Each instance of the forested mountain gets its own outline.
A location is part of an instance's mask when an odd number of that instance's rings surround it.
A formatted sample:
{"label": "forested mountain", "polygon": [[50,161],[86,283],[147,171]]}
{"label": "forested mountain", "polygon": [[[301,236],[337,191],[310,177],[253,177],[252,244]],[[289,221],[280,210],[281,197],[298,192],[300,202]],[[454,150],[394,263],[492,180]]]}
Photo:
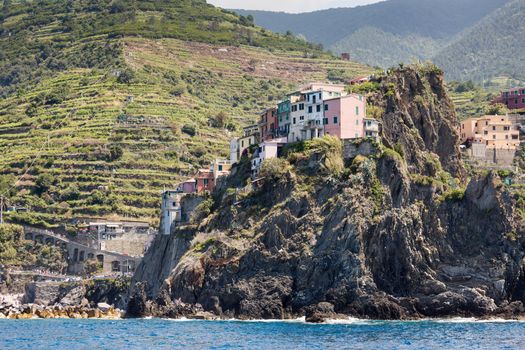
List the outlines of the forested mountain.
{"label": "forested mountain", "polygon": [[291,36],[279,35],[254,26],[249,19],[211,6],[200,0],[154,1],[130,0],[72,0],[4,1],[0,21],[0,194],[5,195],[8,205],[30,208],[28,213],[9,213],[10,220],[42,225],[55,224],[72,217],[86,215],[132,217],[155,221],[160,204],[160,192],[195,173],[198,168],[206,167],[213,158],[228,156],[228,139],[239,134],[242,127],[255,121],[257,114],[297,85],[310,80],[325,80],[336,71],[338,77],[346,78],[371,72],[369,67],[336,59],[311,44]]}
{"label": "forested mountain", "polygon": [[434,61],[446,70],[448,75],[460,80],[473,79],[477,80],[488,79],[495,76],[505,76],[524,81],[525,77],[525,0],[515,0],[491,14],[460,35],[459,39],[445,48],[434,57]]}
{"label": "forested mountain", "polygon": [[[235,10],[244,15],[252,14],[257,24],[269,29],[284,33],[290,30],[293,34],[302,36],[311,41],[321,43],[327,48],[337,53],[348,52],[356,60],[386,68],[401,62],[409,62],[414,59],[425,60],[437,57],[439,62],[448,62],[446,66],[447,77],[456,79],[463,78],[461,65],[473,64],[473,60],[466,60],[455,67],[453,51],[460,51],[463,45],[465,50],[474,49],[472,43],[476,41],[481,44],[485,39],[473,34],[477,31],[486,32],[484,36],[500,37],[501,33],[492,26],[483,27],[494,21],[489,19],[495,11],[506,4],[510,0],[389,0],[370,5],[352,8],[333,9],[301,14],[293,14]],[[455,47],[447,48],[453,42],[457,43]],[[523,17],[523,13],[517,13],[516,18]],[[482,68],[472,65],[473,70]],[[499,54],[496,49],[491,56]],[[467,51],[473,56],[476,51]],[[497,70],[488,73],[498,74]],[[500,14],[497,20],[501,21]]]}

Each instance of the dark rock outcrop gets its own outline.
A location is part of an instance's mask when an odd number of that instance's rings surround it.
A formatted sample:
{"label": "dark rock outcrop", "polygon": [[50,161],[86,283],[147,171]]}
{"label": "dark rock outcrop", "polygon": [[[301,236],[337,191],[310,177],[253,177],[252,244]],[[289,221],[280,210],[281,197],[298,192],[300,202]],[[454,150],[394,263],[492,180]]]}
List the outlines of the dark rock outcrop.
{"label": "dark rock outcrop", "polygon": [[400,69],[379,80],[380,88],[371,101],[385,111],[382,117],[382,146],[351,164],[343,174],[329,174],[319,167],[319,154],[304,152],[290,158],[291,170],[281,171],[279,179],[262,180],[253,192],[236,201],[225,195],[216,194],[213,214],[198,225],[175,228],[170,236],[159,236],[145,256],[134,278],[127,311],[132,316],[154,315],[172,317],[190,316],[206,311],[223,318],[287,318],[305,316],[313,323],[346,315],[382,319],[401,319],[454,316],[493,316],[516,317],[522,314],[525,297],[524,235],[511,198],[495,174],[476,175],[465,187],[465,174],[459,154],[454,110],[442,84],[442,78],[437,70],[426,67]]}

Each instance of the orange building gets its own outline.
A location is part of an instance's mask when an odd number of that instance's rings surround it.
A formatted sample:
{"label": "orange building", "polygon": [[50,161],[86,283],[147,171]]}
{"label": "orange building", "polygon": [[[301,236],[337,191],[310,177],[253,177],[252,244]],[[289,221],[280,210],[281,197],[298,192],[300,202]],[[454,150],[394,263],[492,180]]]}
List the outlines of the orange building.
{"label": "orange building", "polygon": [[508,116],[487,115],[479,118],[470,118],[463,121],[460,126],[461,143],[481,144],[485,144],[488,149],[517,149],[520,144],[519,135],[519,131],[514,128],[512,122]]}
{"label": "orange building", "polygon": [[200,169],[198,173],[195,178],[196,184],[196,192],[199,193],[208,192],[212,192],[215,187],[215,179],[214,175],[213,170],[209,169]]}

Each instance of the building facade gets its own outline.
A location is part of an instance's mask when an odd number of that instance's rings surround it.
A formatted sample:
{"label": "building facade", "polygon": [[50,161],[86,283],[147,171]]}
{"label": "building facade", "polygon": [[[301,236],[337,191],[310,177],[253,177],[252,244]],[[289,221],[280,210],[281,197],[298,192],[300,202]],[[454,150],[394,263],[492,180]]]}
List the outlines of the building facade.
{"label": "building facade", "polygon": [[509,117],[493,115],[494,116],[485,116],[478,118],[469,118],[461,122],[460,129],[461,142],[471,144],[483,144],[489,149],[518,149],[520,142],[519,135],[520,131],[516,129]]}
{"label": "building facade", "polygon": [[261,140],[262,141],[273,139],[276,135],[276,132],[278,128],[278,123],[277,110],[276,106],[265,110],[261,115],[259,123],[259,129]]}
{"label": "building facade", "polygon": [[275,158],[279,157],[281,151],[284,146],[287,142],[287,137],[279,138],[262,142],[257,149],[252,160],[252,164],[251,169],[253,179],[257,176],[264,161],[271,158]]}
{"label": "building facade", "polygon": [[258,142],[256,135],[248,135],[250,136],[245,136],[238,139],[232,139],[230,142],[230,161],[233,163],[240,161],[240,160],[247,149],[253,145],[256,145]]}
{"label": "building facade", "polygon": [[495,103],[501,103],[507,106],[508,109],[512,110],[525,109],[525,87],[521,87],[506,91],[503,91],[499,97],[492,102]]}
{"label": "building facade", "polygon": [[368,137],[377,137],[378,127],[377,123],[374,119],[366,118],[366,100],[363,96],[355,94],[345,96],[326,100],[324,103],[324,115],[323,122],[325,134],[334,136],[340,139],[348,139]]}
{"label": "building facade", "polygon": [[171,227],[174,222],[180,222],[182,210],[180,200],[181,202],[181,193],[177,190],[173,191],[169,190],[164,192],[162,196],[161,211],[160,233],[163,235],[170,235]]}
{"label": "building facade", "polygon": [[211,193],[215,187],[215,177],[212,170],[210,169],[200,169],[197,174],[195,178],[196,184],[196,192],[199,193],[207,193],[205,192]]}

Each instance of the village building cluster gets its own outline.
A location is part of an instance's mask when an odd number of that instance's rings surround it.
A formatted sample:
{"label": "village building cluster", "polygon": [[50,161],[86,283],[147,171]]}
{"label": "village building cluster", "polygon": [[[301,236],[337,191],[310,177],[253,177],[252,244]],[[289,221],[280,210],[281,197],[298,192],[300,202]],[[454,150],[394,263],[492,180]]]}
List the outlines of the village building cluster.
{"label": "village building cluster", "polygon": [[257,145],[252,160],[252,175],[256,177],[264,161],[271,158],[279,157],[280,151],[286,144],[314,139],[327,135],[334,136],[342,140],[362,138],[372,138],[377,139],[379,135],[379,124],[377,120],[366,116],[366,98],[360,94],[347,93],[345,85],[318,83],[310,83],[302,88],[289,94],[275,106],[262,112],[258,123],[245,128],[243,136],[232,140],[230,144],[230,159],[232,163],[239,161],[242,156],[246,154],[248,148]]}

